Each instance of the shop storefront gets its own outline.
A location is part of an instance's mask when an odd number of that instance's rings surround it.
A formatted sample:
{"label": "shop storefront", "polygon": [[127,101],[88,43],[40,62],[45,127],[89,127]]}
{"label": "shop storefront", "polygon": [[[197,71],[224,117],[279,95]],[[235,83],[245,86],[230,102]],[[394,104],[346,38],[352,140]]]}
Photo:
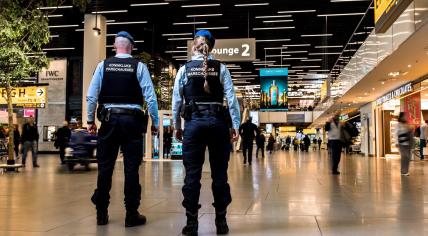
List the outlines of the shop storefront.
{"label": "shop storefront", "polygon": [[408,123],[416,128],[420,126],[423,121],[424,114],[428,115],[428,96],[428,92],[423,84],[428,83],[428,81],[421,81],[423,82],[408,83],[388,93],[381,97],[375,102],[374,113],[376,136],[376,156],[381,157],[398,154],[397,143],[395,135],[395,131],[397,123],[397,119],[400,112],[405,112],[408,117]]}

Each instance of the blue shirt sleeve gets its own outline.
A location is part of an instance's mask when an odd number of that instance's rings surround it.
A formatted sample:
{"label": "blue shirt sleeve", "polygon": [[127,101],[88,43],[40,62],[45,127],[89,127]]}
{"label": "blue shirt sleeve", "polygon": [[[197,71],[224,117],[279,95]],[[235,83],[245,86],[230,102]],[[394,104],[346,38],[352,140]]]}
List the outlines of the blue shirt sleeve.
{"label": "blue shirt sleeve", "polygon": [[103,62],[100,62],[97,67],[94,73],[89,87],[88,90],[86,99],[87,103],[87,121],[92,123],[95,119],[95,111],[97,106],[98,98],[101,89],[101,85],[103,76],[104,64]]}
{"label": "blue shirt sleeve", "polygon": [[143,94],[148,107],[148,110],[152,119],[153,124],[157,129],[159,126],[158,105],[156,96],[150,74],[146,65],[142,63],[139,63],[138,66],[137,76]]}
{"label": "blue shirt sleeve", "polygon": [[234,88],[234,87],[230,73],[226,66],[222,64],[221,67],[221,77],[224,90],[224,94],[228,103],[229,111],[232,121],[232,125],[233,129],[239,129],[241,117],[240,116],[240,109],[239,105]]}
{"label": "blue shirt sleeve", "polygon": [[174,87],[173,92],[172,105],[173,121],[175,129],[181,129],[181,119],[180,114],[183,103],[183,99],[182,88],[183,85],[182,82],[184,78],[185,74],[184,75],[185,68],[181,67],[178,72],[175,79]]}

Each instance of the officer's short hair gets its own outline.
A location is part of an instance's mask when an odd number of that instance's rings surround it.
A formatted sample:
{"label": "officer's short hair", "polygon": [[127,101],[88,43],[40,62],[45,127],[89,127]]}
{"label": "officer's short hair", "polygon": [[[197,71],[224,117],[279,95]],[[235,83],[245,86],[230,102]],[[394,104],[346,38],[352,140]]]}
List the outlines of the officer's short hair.
{"label": "officer's short hair", "polygon": [[133,46],[130,40],[124,37],[116,37],[115,40],[115,46],[118,47],[127,47],[125,48],[131,47]]}

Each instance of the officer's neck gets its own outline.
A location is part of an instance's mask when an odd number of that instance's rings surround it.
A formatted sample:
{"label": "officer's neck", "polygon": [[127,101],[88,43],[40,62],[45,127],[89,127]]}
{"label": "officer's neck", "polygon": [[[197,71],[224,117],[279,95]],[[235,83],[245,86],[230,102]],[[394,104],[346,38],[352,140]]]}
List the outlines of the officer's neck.
{"label": "officer's neck", "polygon": [[119,54],[126,54],[130,55],[131,53],[131,51],[126,49],[121,49],[117,48],[116,51],[116,55]]}

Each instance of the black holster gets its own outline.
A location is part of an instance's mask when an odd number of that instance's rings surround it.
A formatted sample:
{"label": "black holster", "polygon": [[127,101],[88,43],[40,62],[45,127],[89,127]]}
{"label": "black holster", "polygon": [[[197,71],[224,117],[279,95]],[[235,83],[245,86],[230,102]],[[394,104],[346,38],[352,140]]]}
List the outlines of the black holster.
{"label": "black holster", "polygon": [[100,104],[97,109],[96,116],[97,114],[97,118],[100,122],[104,122],[106,119],[108,115],[108,109],[106,109],[104,105]]}

